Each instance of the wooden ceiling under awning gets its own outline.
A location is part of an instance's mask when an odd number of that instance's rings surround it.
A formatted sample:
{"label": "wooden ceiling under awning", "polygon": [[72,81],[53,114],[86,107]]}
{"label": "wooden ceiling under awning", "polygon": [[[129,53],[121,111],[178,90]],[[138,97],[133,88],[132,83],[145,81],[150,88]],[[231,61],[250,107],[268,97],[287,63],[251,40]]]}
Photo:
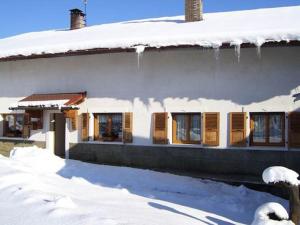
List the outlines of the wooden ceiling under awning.
{"label": "wooden ceiling under awning", "polygon": [[[38,94],[34,94],[27,97],[19,101],[14,107],[10,107],[10,110],[18,110],[39,109],[60,109],[65,110],[74,109],[78,109],[77,105],[81,104],[85,99],[87,94],[87,92],[78,92],[74,93],[58,93]],[[56,101],[61,103],[59,105],[53,103],[56,103]]]}

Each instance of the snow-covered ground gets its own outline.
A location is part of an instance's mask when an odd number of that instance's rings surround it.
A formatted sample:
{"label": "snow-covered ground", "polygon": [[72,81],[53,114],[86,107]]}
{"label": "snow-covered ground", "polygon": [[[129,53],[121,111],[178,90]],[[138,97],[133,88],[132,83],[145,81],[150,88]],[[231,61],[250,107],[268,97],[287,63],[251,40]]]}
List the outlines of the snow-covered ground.
{"label": "snow-covered ground", "polygon": [[0,157],[0,224],[7,225],[68,225],[177,225],[222,224],[226,225],[235,224],[251,224],[256,209],[265,202],[277,202],[287,207],[287,202],[271,195],[250,190],[242,186],[237,187],[215,182],[137,169],[96,165],[69,160],[64,160],[51,155],[45,150],[40,150],[36,148],[15,149],[10,158]]}

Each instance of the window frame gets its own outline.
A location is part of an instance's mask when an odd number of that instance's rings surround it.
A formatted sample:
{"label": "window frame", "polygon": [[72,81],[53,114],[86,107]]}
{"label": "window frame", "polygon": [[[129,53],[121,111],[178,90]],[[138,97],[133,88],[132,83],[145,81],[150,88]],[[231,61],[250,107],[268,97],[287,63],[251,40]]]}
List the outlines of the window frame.
{"label": "window frame", "polygon": [[[25,119],[25,114],[21,113],[5,113],[1,115],[3,119],[3,124],[2,128],[3,130],[3,134],[2,136],[6,138],[23,138],[24,133]],[[8,116],[13,116],[14,118],[14,128],[16,128],[17,118],[17,116],[23,116],[23,121],[21,133],[21,136],[10,136],[9,137],[8,132],[5,127],[6,117]]]}
{"label": "window frame", "polygon": [[[106,142],[123,142],[124,127],[124,123],[123,113],[94,113],[94,117],[97,117],[99,132],[98,130],[98,134],[97,138],[94,134],[95,138],[94,136],[95,141]],[[117,138],[118,139],[114,139],[111,137],[102,137],[100,131],[101,123],[99,119],[98,119],[100,115],[104,115],[110,117],[112,121],[112,116],[117,115],[121,116],[121,125],[122,133],[121,137]],[[111,122],[110,127],[111,125],[110,129],[112,129],[113,122],[112,124]],[[95,130],[95,126],[94,124],[94,128]]]}
{"label": "window frame", "polygon": [[[202,113],[198,112],[192,113],[172,113],[172,143],[175,144],[194,144],[201,145],[202,143],[203,136],[202,127]],[[177,123],[176,116],[178,116],[179,115],[184,115],[187,122],[187,127],[186,132],[187,141],[179,140],[177,138],[177,134],[176,136],[177,130]],[[198,141],[194,141],[190,140],[191,122],[191,117],[195,115],[201,116],[200,117],[200,140]]]}
{"label": "window frame", "polygon": [[[285,146],[285,136],[286,132],[285,117],[285,112],[251,112],[250,115],[250,146],[256,146],[283,147]],[[272,116],[273,115],[277,115],[281,116],[282,126],[282,141],[278,143],[271,143],[270,140],[270,116]],[[265,118],[265,129],[266,141],[264,142],[254,142],[253,138],[254,136],[254,121],[253,117],[256,115],[263,115]]]}

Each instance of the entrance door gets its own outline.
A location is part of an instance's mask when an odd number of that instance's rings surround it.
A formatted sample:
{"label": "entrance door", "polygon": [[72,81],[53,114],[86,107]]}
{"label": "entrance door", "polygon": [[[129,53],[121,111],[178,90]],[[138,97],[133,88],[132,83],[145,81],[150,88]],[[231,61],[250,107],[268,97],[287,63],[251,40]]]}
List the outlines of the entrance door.
{"label": "entrance door", "polygon": [[66,120],[63,113],[56,113],[55,116],[55,155],[65,158],[65,126]]}

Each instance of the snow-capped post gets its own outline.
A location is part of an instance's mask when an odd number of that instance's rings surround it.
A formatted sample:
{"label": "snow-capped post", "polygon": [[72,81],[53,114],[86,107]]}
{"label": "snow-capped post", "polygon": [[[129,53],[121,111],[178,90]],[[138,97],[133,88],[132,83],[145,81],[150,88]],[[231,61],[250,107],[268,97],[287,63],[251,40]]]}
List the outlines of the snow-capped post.
{"label": "snow-capped post", "polygon": [[289,215],[291,220],[293,221],[295,225],[300,225],[300,204],[299,189],[300,181],[298,180],[299,174],[292,170],[291,170],[284,167],[276,166],[274,167],[270,167],[266,169],[263,173],[263,179],[265,183],[270,184],[278,185],[287,189],[289,194],[289,205],[290,211]]}
{"label": "snow-capped post", "polygon": [[194,22],[203,20],[203,0],[185,0],[185,18],[186,22]]}
{"label": "snow-capped post", "polygon": [[289,216],[287,212],[283,206],[277,203],[271,202],[263,205],[258,208],[255,213],[254,220],[251,225],[272,225],[270,224],[294,225],[293,221],[288,220]]}

